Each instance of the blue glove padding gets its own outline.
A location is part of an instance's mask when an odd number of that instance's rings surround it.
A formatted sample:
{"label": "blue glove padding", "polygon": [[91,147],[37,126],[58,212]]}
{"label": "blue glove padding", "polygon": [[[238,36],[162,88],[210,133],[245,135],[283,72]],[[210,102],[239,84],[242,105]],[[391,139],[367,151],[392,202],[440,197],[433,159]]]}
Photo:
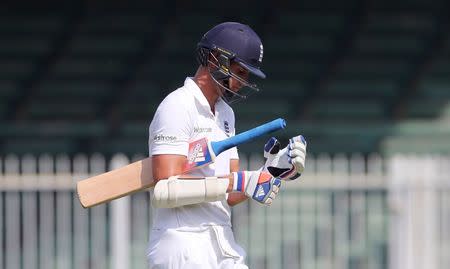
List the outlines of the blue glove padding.
{"label": "blue glove padding", "polygon": [[271,205],[273,201],[276,197],[278,193],[281,186],[281,179],[273,177],[270,173],[262,171],[240,171],[238,172],[233,172],[234,178],[233,190],[236,191],[244,192],[246,196],[262,204],[267,205]]}

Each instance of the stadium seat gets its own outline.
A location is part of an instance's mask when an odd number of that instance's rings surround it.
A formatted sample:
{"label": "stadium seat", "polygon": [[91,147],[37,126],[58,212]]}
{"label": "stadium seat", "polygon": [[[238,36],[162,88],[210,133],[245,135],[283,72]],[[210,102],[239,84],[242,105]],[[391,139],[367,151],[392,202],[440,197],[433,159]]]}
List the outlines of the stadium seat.
{"label": "stadium seat", "polygon": [[256,93],[248,98],[255,98],[259,100],[265,99],[266,100],[282,99],[287,100],[287,104],[291,100],[297,98],[297,100],[306,96],[309,90],[309,85],[300,81],[290,80],[271,80],[267,79],[269,80],[259,81],[261,82],[256,84],[259,86],[260,92]]}
{"label": "stadium seat", "polygon": [[[442,8],[441,3],[424,0],[376,1],[363,6],[355,0],[343,4],[327,0],[287,2],[280,2],[275,9],[270,1],[240,3],[239,10],[233,5],[219,7],[214,2],[203,0],[197,4],[205,11],[200,11],[189,3],[180,3],[174,15],[168,16],[169,9],[164,1],[140,3],[134,1],[126,8],[101,8],[95,4],[78,13],[35,10],[5,12],[0,18],[0,117],[1,124],[0,143],[11,151],[25,152],[25,148],[41,152],[43,148],[29,146],[28,142],[21,143],[30,136],[62,138],[52,150],[74,150],[99,144],[99,151],[110,152],[147,153],[148,126],[160,101],[169,93],[182,85],[186,76],[194,76],[196,69],[195,48],[202,35],[216,23],[227,20],[240,21],[250,25],[260,34],[264,44],[264,59],[262,68],[267,75],[267,80],[254,80],[261,90],[243,103],[234,105],[237,131],[243,131],[274,118],[282,117],[288,120],[288,128],[276,136],[286,139],[300,131],[308,137],[310,153],[325,152],[370,152],[379,150],[380,142],[385,136],[400,137],[436,135],[439,139],[448,133],[444,130],[407,121],[411,119],[425,119],[450,118],[450,70],[450,34],[436,32],[443,28],[435,13]],[[406,104],[398,122],[394,122],[390,111],[396,103]],[[243,151],[261,151],[261,141],[242,146]],[[261,11],[249,16],[243,10],[250,9]],[[364,7],[364,16],[354,15]],[[110,126],[106,118],[113,120],[116,125]],[[48,119],[56,125],[53,129],[47,123]]]}
{"label": "stadium seat", "polygon": [[311,111],[310,111],[312,118],[316,119],[327,120],[347,120],[351,122],[355,120],[364,121],[382,120],[386,118],[384,107],[382,103],[364,99],[356,101],[345,101],[333,100],[329,99],[327,100],[320,100],[315,104],[311,106]]}
{"label": "stadium seat", "polygon": [[263,69],[266,74],[268,79],[275,80],[303,80],[310,81],[319,77],[321,73],[325,70],[326,66],[324,62],[316,60],[307,60],[295,58],[269,58],[265,61]]}
{"label": "stadium seat", "polygon": [[355,53],[362,55],[381,55],[388,56],[393,55],[407,57],[413,55],[419,55],[423,53],[426,45],[426,41],[418,36],[413,34],[412,35],[402,34],[368,34],[362,33],[356,40],[354,46]]}
{"label": "stadium seat", "polygon": [[56,119],[63,120],[70,120],[91,119],[97,115],[98,111],[98,105],[95,103],[74,103],[70,100],[66,100],[63,102],[60,100],[53,103],[48,102],[46,103],[39,103],[35,101],[30,103],[26,110],[27,118],[34,120]]}
{"label": "stadium seat", "polygon": [[[6,118],[6,114],[8,110],[9,106],[7,103],[0,102],[0,120],[2,120]],[[0,125],[2,125],[3,127],[3,125],[1,122]]]}
{"label": "stadium seat", "polygon": [[423,79],[418,86],[417,95],[419,98],[435,100],[450,100],[450,79],[443,80],[439,80]]}
{"label": "stadium seat", "polygon": [[435,29],[435,21],[433,17],[424,13],[403,11],[391,13],[393,12],[372,11],[367,17],[364,26],[363,24],[363,29],[368,32],[373,33],[384,33],[401,34],[405,33],[426,34],[432,33]]}
{"label": "stadium seat", "polygon": [[346,58],[343,61],[339,63],[333,76],[338,79],[359,79],[363,80],[366,79],[373,80],[378,79],[383,80],[398,81],[407,78],[412,70],[411,59],[393,59],[382,57],[358,57],[356,54]]}
{"label": "stadium seat", "polygon": [[291,114],[292,108],[290,103],[287,103],[281,99],[279,99],[278,102],[275,100],[262,100],[258,101],[254,100],[249,100],[244,103],[238,104],[234,107],[236,118],[243,120],[247,120],[256,117],[263,120],[269,120],[279,118],[288,118]]}
{"label": "stadium seat", "polygon": [[424,75],[424,78],[441,80],[445,80],[449,78],[450,74],[450,59],[443,59],[441,58],[432,63],[431,65],[426,71]]}
{"label": "stadium seat", "polygon": [[374,98],[381,100],[387,100],[398,95],[400,90],[398,83],[388,80],[377,80],[361,79],[355,78],[357,79],[353,79],[331,80],[322,93],[328,97],[335,97],[362,98],[366,98],[370,100],[374,100]]}
{"label": "stadium seat", "polygon": [[59,60],[56,64],[52,66],[51,70],[49,71],[49,75],[53,78],[63,79],[64,78],[77,78],[108,79],[112,80],[122,77],[126,68],[126,63],[125,63],[119,59],[101,58],[96,58],[86,57],[82,58],[76,57],[78,58],[64,58]]}
{"label": "stadium seat", "polygon": [[380,145],[380,152],[387,155],[398,154],[402,153],[407,154],[428,154],[432,153],[437,154],[450,154],[450,143],[448,143],[449,139],[448,140],[449,135],[447,134],[443,136],[436,136],[431,139],[427,137],[419,136],[389,136],[383,139]]}
{"label": "stadium seat", "polygon": [[324,57],[329,56],[333,51],[335,41],[332,36],[321,34],[311,34],[309,33],[305,34],[301,33],[293,36],[285,34],[281,35],[273,34],[271,38],[264,42],[264,48],[267,55],[272,58],[276,58],[280,57],[287,58],[294,57],[309,58]]}
{"label": "stadium seat", "polygon": [[0,103],[6,103],[12,98],[19,94],[19,83],[15,81],[11,80],[0,80]]}
{"label": "stadium seat", "polygon": [[133,137],[144,138],[148,137],[148,129],[150,125],[151,119],[146,120],[148,121],[137,121],[127,122],[123,124],[120,131],[120,135],[124,137],[132,138]]}
{"label": "stadium seat", "polygon": [[447,107],[449,103],[448,99],[434,100],[428,100],[420,98],[415,98],[409,102],[405,110],[405,114],[406,118],[415,119],[434,118],[442,116],[445,112],[445,108]]}
{"label": "stadium seat", "polygon": [[2,41],[0,44],[0,57],[20,57],[32,59],[41,58],[47,56],[53,50],[51,38],[47,38],[40,36],[37,33],[36,36],[31,35],[19,36],[11,36],[1,35]]}
{"label": "stadium seat", "polygon": [[3,124],[4,128],[0,129],[0,137],[39,139],[37,138],[67,138],[76,139],[80,138],[103,137],[107,134],[107,123],[100,121],[80,121],[74,122],[52,120],[51,122],[48,118],[42,121],[22,122],[12,122]]}
{"label": "stadium seat", "polygon": [[10,34],[17,35],[26,34],[26,35],[39,33],[42,34],[52,34],[57,33],[61,31],[64,25],[64,19],[61,15],[56,13],[43,15],[38,12],[34,14],[21,13],[15,14],[3,14],[0,18],[0,34]]}
{"label": "stadium seat", "polygon": [[140,51],[141,47],[141,43],[139,39],[132,36],[123,34],[121,35],[116,34],[108,35],[84,34],[82,35],[74,36],[70,42],[66,51],[66,55],[70,55],[72,57],[79,56],[83,57],[84,56],[100,58],[101,57],[109,57],[113,59],[129,57]]}
{"label": "stadium seat", "polygon": [[[0,56],[0,80],[23,80],[29,78],[35,70],[36,62],[25,59],[5,59]],[[1,52],[1,47],[0,50]]]}
{"label": "stadium seat", "polygon": [[148,155],[148,137],[142,137],[138,138],[134,137],[128,138],[130,137],[119,137],[106,140],[94,140],[95,148],[96,151],[101,152],[105,154],[109,154],[122,153],[129,155],[141,154],[142,155]]}
{"label": "stadium seat", "polygon": [[334,34],[340,33],[344,29],[345,23],[345,16],[338,13],[326,12],[308,12],[284,11],[279,13],[278,19],[275,24],[275,31],[283,33],[290,34],[302,32],[302,33],[307,32],[317,34],[319,33]]}
{"label": "stadium seat", "polygon": [[5,155],[9,153],[13,153],[23,155],[27,153],[40,154],[48,153],[51,154],[58,154],[62,153],[67,154],[72,154],[77,153],[78,149],[74,141],[70,139],[56,139],[52,138],[32,139],[22,139],[12,138],[10,139],[5,139],[3,144],[0,148],[1,153]]}

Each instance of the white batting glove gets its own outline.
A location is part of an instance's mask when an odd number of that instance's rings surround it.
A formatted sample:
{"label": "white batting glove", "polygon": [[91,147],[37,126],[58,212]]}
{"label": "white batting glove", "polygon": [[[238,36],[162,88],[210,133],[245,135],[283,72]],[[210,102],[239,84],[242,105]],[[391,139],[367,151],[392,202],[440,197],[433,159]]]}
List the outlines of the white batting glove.
{"label": "white batting glove", "polygon": [[263,171],[258,171],[245,171],[233,172],[234,179],[233,190],[242,192],[248,197],[258,202],[267,206],[270,206],[277,195],[281,186],[281,179],[273,177],[270,173]]}
{"label": "white batting glove", "polygon": [[289,145],[281,150],[279,141],[273,137],[269,139],[264,148],[264,157],[267,158],[264,168],[273,176],[287,181],[289,180],[293,180],[299,177],[304,170],[305,166],[306,151],[307,143],[305,139],[302,135],[298,135],[289,140]]}

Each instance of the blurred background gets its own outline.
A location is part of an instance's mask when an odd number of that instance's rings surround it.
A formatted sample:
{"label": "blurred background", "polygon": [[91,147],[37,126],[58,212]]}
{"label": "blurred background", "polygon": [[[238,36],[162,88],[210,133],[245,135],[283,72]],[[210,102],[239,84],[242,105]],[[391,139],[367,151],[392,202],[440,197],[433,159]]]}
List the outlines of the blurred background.
{"label": "blurred background", "polygon": [[[247,202],[232,209],[236,238],[247,250],[249,268],[450,268],[450,194],[449,190],[450,154],[450,2],[437,0],[241,1],[80,1],[21,1],[0,2],[0,268],[145,268],[145,250],[151,221],[149,196],[146,192],[89,210],[81,209],[74,193],[74,182],[147,156],[148,126],[159,102],[196,72],[195,48],[202,35],[213,26],[224,21],[237,21],[248,24],[260,35],[264,45],[263,69],[269,78],[259,83],[261,92],[235,106],[237,133],[280,116],[287,120],[287,130],[275,134],[282,140],[301,133],[308,139],[307,170],[300,181],[287,183],[278,203],[268,209]],[[261,166],[264,138],[240,148],[243,169]]]}

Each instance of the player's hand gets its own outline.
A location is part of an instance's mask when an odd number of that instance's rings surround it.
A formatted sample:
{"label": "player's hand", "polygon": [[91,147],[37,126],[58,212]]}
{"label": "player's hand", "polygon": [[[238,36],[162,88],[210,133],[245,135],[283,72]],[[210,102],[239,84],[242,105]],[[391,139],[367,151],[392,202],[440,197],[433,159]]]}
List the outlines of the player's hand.
{"label": "player's hand", "polygon": [[285,180],[293,180],[299,177],[304,170],[305,166],[306,151],[307,143],[305,139],[301,134],[290,139],[288,145],[280,151],[280,141],[273,137],[268,140],[264,148],[264,157],[267,159],[264,168],[273,176]]}
{"label": "player's hand", "polygon": [[270,173],[263,171],[258,171],[241,171],[233,173],[234,179],[233,190],[242,192],[248,197],[260,203],[268,206],[272,204],[278,193],[281,186],[281,179],[273,177]]}

